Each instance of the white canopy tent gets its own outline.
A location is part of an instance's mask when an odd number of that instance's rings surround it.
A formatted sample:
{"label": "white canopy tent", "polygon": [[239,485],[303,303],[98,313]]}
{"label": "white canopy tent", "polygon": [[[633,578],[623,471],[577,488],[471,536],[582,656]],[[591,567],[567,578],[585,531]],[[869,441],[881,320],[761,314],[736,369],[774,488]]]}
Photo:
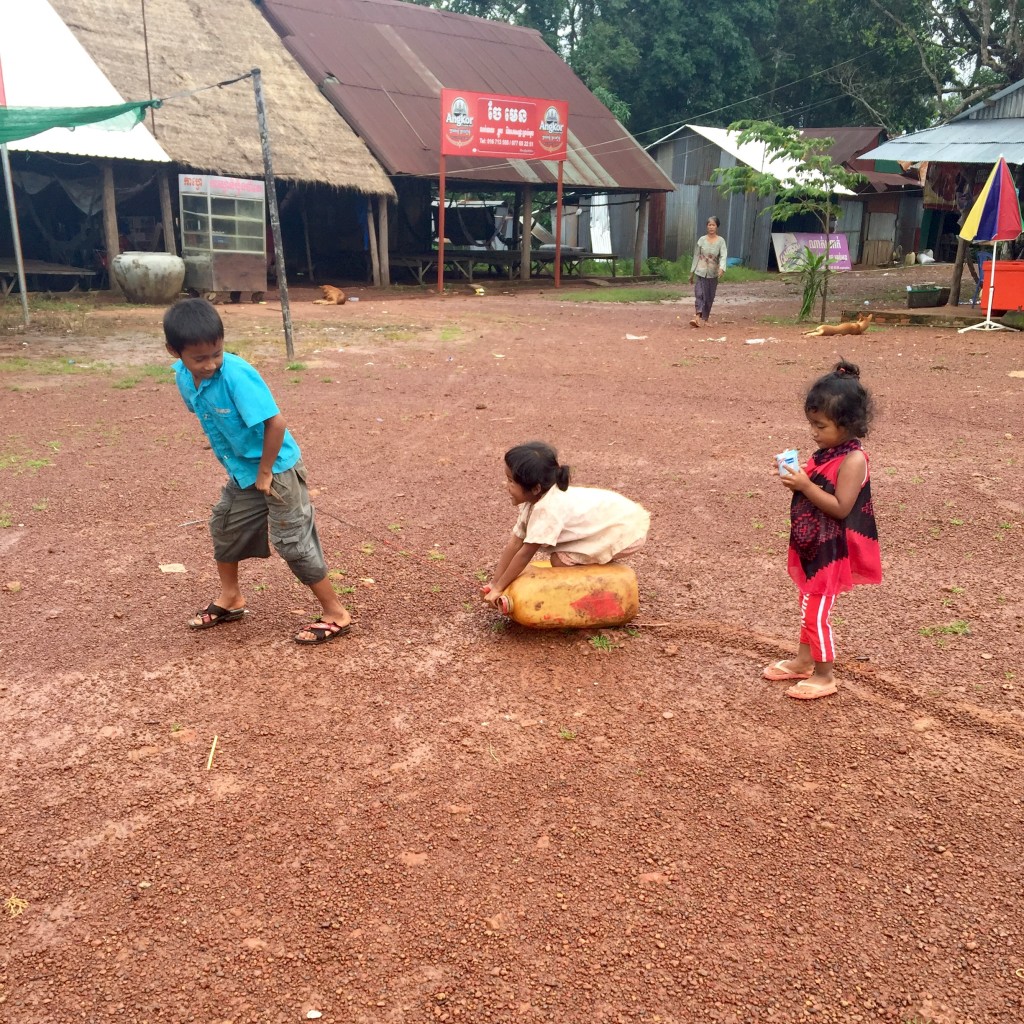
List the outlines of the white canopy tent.
{"label": "white canopy tent", "polygon": [[[125,102],[46,0],[22,0],[5,11],[3,29],[0,33],[0,105],[12,107],[104,107]],[[8,151],[56,154],[103,160],[129,160],[170,164],[170,158],[141,122],[128,131],[113,131],[87,125],[75,128],[52,128],[37,135],[2,146],[3,167],[18,265],[23,307],[27,318],[24,276]],[[112,223],[116,242],[116,215],[106,210],[106,223]]]}

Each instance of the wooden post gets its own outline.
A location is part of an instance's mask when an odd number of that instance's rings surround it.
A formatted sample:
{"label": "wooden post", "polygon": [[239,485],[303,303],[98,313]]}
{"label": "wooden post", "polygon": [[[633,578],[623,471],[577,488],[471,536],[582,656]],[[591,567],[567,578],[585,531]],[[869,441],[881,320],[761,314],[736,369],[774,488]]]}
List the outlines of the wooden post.
{"label": "wooden post", "polygon": [[439,172],[438,199],[438,249],[437,272],[437,290],[439,294],[443,293],[444,279],[445,225],[446,181],[446,161],[443,150],[440,157]]}
{"label": "wooden post", "polygon": [[304,240],[307,265],[307,275],[309,283],[315,284],[314,270],[311,253],[311,248],[305,199],[305,193],[301,191],[299,193],[300,215],[302,220]]}
{"label": "wooden post", "polygon": [[560,288],[561,276],[562,212],[564,172],[564,160],[559,160],[558,165],[555,230],[556,253],[554,279],[556,288]]}
{"label": "wooden post", "polygon": [[[23,324],[27,327],[30,322],[23,257],[14,195],[12,174],[9,159],[8,148],[6,144],[0,144],[0,160],[2,166],[5,189],[9,208],[10,226],[14,247],[21,305],[23,313]],[[0,107],[3,103],[2,78],[0,78]]]}
{"label": "wooden post", "polygon": [[379,243],[380,255],[379,259],[381,281],[382,287],[390,287],[389,240],[389,199],[386,195],[378,196],[379,219]]}
{"label": "wooden post", "polygon": [[526,281],[530,279],[531,273],[532,230],[533,210],[533,190],[531,184],[524,184],[522,191],[522,231],[520,241],[520,279]]}
{"label": "wooden post", "polygon": [[947,305],[958,306],[960,301],[961,282],[968,244],[963,238],[958,236],[958,244],[954,263],[953,276],[951,280]]}
{"label": "wooden post", "polygon": [[110,162],[104,162],[102,166],[103,186],[103,219],[106,254],[106,267],[108,275],[108,289],[117,294],[121,294],[121,289],[114,276],[112,267],[114,258],[120,253],[116,206],[116,199],[113,166]]}
{"label": "wooden post", "polygon": [[174,226],[168,172],[164,171],[159,174],[159,190],[163,233],[164,251],[173,255],[178,255],[177,242]]}
{"label": "wooden post", "polygon": [[278,288],[281,303],[286,345],[286,354],[289,359],[294,357],[293,329],[292,324],[279,212],[276,194],[276,185],[272,165],[272,159],[261,79],[261,72],[259,68],[253,68],[250,73],[253,80],[256,109],[261,141],[268,208],[274,243]]}
{"label": "wooden post", "polygon": [[373,198],[368,196],[366,200],[367,216],[368,243],[372,272],[372,282],[375,287],[380,287],[380,270],[379,255]]}
{"label": "wooden post", "polygon": [[637,215],[637,222],[633,256],[633,277],[639,276],[641,268],[642,259],[641,254],[646,231],[647,212],[649,197],[647,193],[640,193]]}

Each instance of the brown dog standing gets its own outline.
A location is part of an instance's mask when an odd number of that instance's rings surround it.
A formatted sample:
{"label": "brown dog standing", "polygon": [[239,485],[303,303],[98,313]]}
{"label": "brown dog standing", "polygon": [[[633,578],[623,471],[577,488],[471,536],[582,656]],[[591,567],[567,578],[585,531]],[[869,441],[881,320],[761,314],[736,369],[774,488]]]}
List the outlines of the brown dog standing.
{"label": "brown dog standing", "polygon": [[822,324],[810,332],[804,332],[804,336],[822,336],[855,335],[863,334],[867,329],[873,318],[873,313],[859,313],[856,321],[842,322],[836,325]]}

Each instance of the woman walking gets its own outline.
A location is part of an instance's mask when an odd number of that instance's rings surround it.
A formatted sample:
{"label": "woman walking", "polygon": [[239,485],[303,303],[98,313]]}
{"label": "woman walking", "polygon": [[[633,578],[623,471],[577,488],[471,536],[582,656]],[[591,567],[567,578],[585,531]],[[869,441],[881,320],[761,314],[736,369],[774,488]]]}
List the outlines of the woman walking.
{"label": "woman walking", "polygon": [[698,239],[695,246],[689,281],[695,288],[695,315],[690,322],[692,327],[699,328],[707,324],[716,293],[718,281],[725,271],[727,260],[727,247],[725,239],[718,234],[720,219],[713,215],[708,218],[706,226],[706,234]]}

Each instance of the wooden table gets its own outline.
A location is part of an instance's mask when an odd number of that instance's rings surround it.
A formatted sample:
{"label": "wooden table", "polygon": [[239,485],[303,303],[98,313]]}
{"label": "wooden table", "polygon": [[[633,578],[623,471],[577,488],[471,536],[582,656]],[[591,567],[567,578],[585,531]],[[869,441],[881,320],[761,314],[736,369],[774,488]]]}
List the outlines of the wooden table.
{"label": "wooden table", "polygon": [[[50,263],[38,260],[23,260],[27,288],[29,278],[35,276],[67,276],[81,278],[92,278],[97,274],[95,270]],[[13,258],[0,258],[0,291],[4,297],[9,296],[18,280],[17,263]]]}

